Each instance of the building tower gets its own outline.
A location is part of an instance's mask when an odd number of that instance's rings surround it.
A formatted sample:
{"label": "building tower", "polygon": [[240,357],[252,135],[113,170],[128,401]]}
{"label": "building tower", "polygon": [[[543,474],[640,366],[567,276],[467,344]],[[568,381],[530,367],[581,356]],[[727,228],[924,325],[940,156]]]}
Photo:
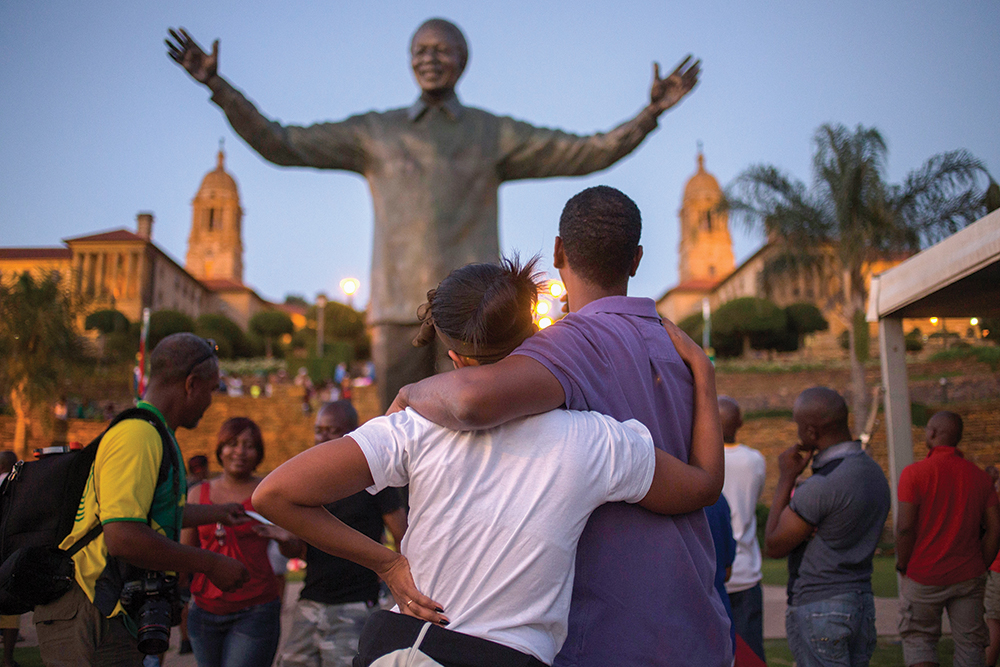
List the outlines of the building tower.
{"label": "building tower", "polygon": [[717,207],[723,199],[722,191],[715,177],[704,169],[704,156],[699,142],[697,160],[698,170],[685,187],[682,204],[679,214],[681,225],[681,237],[679,249],[680,286],[695,281],[718,282],[730,274],[735,267],[731,238],[728,227],[728,214]]}
{"label": "building tower", "polygon": [[199,280],[227,280],[242,286],[243,280],[243,250],[241,236],[241,226],[242,212],[237,185],[232,176],[224,170],[224,153],[220,145],[216,169],[206,174],[192,202],[192,223],[185,266],[186,270]]}

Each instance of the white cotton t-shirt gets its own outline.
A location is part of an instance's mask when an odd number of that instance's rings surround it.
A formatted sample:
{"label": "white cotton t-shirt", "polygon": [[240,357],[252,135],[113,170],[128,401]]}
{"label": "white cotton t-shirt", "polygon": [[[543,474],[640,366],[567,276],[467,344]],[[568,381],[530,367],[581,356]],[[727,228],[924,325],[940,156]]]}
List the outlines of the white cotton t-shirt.
{"label": "white cotton t-shirt", "polygon": [[765,459],[759,451],[742,444],[731,445],[725,445],[725,478],[723,494],[730,506],[733,536],[738,544],[730,578],[725,585],[727,593],[736,593],[752,588],[762,579],[762,557],[757,535],[756,507],[765,482]]}
{"label": "white cotton t-shirt", "polygon": [[450,629],[510,646],[550,665],[566,637],[577,543],[591,512],[605,502],[639,502],[651,487],[655,463],[654,447],[647,428],[634,419],[623,424],[599,413],[558,410],[513,421],[486,431],[458,432],[444,429],[409,409],[369,421],[350,435],[365,454],[374,480],[373,493],[389,486],[410,485],[408,527],[400,549],[408,559],[417,589],[443,605]]}

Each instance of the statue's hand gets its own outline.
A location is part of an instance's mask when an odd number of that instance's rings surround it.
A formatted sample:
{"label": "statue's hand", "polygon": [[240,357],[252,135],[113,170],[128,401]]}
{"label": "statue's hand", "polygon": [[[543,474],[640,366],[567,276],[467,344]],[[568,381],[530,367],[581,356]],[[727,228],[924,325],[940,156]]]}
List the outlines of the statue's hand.
{"label": "statue's hand", "polygon": [[660,79],[659,63],[654,62],[654,77],[650,96],[652,105],[661,113],[669,109],[676,104],[696,86],[700,69],[700,59],[689,65],[692,56],[688,55],[669,76]]}
{"label": "statue's hand", "polygon": [[172,39],[164,40],[168,50],[168,56],[186,69],[193,78],[201,83],[206,84],[217,74],[219,47],[219,39],[213,42],[211,54],[207,54],[184,29],[180,27],[179,32],[172,29],[167,29]]}

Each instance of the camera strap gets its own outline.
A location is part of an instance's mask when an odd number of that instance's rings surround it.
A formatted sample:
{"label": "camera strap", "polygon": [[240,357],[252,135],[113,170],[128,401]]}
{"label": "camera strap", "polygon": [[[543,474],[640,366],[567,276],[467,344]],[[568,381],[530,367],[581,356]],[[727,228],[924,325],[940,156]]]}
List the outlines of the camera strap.
{"label": "camera strap", "polygon": [[91,542],[101,533],[103,529],[102,525],[99,523],[87,533],[70,548],[66,552],[69,557],[73,557],[74,556]]}

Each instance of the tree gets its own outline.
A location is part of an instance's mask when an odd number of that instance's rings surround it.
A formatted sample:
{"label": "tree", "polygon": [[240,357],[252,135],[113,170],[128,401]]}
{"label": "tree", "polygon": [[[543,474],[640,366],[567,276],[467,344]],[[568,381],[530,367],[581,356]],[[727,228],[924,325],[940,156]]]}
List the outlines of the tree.
{"label": "tree", "polygon": [[[335,301],[331,301],[326,304],[324,311],[324,344],[348,343],[352,352],[351,359],[364,359],[369,358],[371,345],[368,333],[365,326],[365,315],[344,304]],[[305,348],[314,349],[317,332],[313,326],[299,331],[299,343]],[[314,306],[309,309],[307,317],[314,322],[318,316],[318,308]],[[327,350],[335,349],[328,346]]]}
{"label": "tree", "polygon": [[133,326],[124,314],[114,309],[97,310],[86,316],[84,326],[86,330],[96,330],[100,332],[100,352],[102,361],[106,359],[121,360],[133,358],[138,349],[139,336],[138,328]]}
{"label": "tree", "polygon": [[802,254],[827,243],[835,249],[840,266],[843,291],[843,320],[848,328],[854,424],[864,424],[867,416],[867,388],[855,334],[858,311],[863,312],[867,297],[864,268],[868,263],[895,251],[915,251],[951,234],[985,214],[987,173],[981,162],[963,149],[934,156],[898,185],[886,182],[887,146],[878,130],[859,125],[852,131],[842,125],[821,125],[814,136],[813,179],[811,188],[770,165],[753,165],[737,176],[727,195],[729,209],[752,229],[766,233],[768,238],[782,239],[790,253]]}
{"label": "tree", "polygon": [[[712,316],[712,334],[714,339],[716,335],[723,338],[730,337],[740,342],[743,356],[748,356],[751,348],[770,349],[774,347],[772,341],[786,332],[786,316],[783,310],[769,300],[755,297],[741,297],[727,302],[718,308]],[[720,347],[713,344],[718,351]]]}
{"label": "tree", "polygon": [[0,367],[0,378],[10,393],[11,404],[16,416],[13,450],[22,458],[28,458],[27,442],[31,425],[31,414],[37,406],[52,398],[52,393],[65,366],[82,356],[82,347],[74,327],[75,311],[68,291],[64,290],[59,273],[51,273],[37,279],[26,271],[11,282],[0,280],[0,357],[5,361]]}
{"label": "tree", "polygon": [[829,328],[829,324],[818,307],[814,303],[804,302],[799,302],[788,305],[784,310],[787,320],[787,329],[796,336],[798,348],[802,347],[805,335],[819,331],[824,331]]}
{"label": "tree", "polygon": [[181,312],[172,310],[160,310],[151,314],[146,346],[146,351],[152,351],[162,339],[175,333],[186,332],[194,332],[195,328],[194,322],[191,317]]}
{"label": "tree", "polygon": [[219,349],[219,357],[224,358],[245,358],[254,356],[253,346],[242,329],[234,322],[226,316],[215,313],[208,313],[199,316],[195,322],[194,330],[197,335],[215,340]]}
{"label": "tree", "polygon": [[265,355],[270,359],[273,355],[273,337],[288,334],[294,333],[294,326],[291,319],[286,313],[279,311],[262,311],[252,317],[249,324],[251,330],[264,338],[265,342]]}
{"label": "tree", "polygon": [[302,309],[307,309],[309,305],[304,296],[299,294],[292,294],[290,293],[285,296],[284,304],[304,308]]}
{"label": "tree", "polygon": [[85,330],[91,330],[96,329],[103,334],[125,332],[129,331],[130,323],[126,316],[122,313],[114,309],[107,309],[93,312],[86,316],[85,321]]}

